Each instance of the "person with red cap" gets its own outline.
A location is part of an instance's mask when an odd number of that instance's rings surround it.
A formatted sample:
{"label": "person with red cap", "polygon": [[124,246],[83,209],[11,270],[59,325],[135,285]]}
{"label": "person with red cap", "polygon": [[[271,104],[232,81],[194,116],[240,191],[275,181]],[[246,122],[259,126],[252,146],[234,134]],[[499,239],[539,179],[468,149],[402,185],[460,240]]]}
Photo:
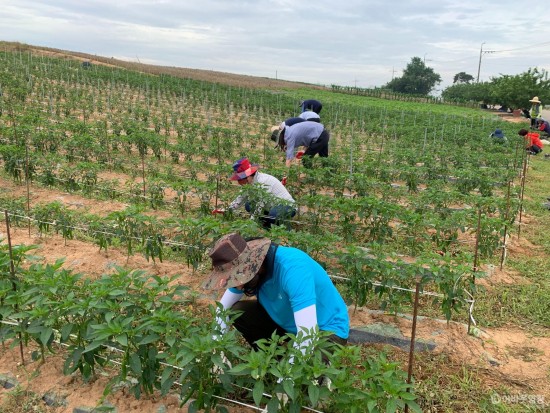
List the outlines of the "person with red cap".
{"label": "person with red cap", "polygon": [[[264,227],[268,229],[274,224],[278,225],[296,215],[295,201],[281,181],[271,175],[258,171],[259,167],[255,164],[251,164],[248,158],[244,157],[236,161],[233,165],[233,174],[229,180],[237,181],[240,186],[251,185],[255,188],[244,188],[239,195],[229,206],[229,210],[235,210],[244,205],[247,212],[251,212],[253,220],[258,217]],[[213,214],[222,213],[226,210],[220,209],[214,209]],[[256,188],[260,188],[259,192]]]}

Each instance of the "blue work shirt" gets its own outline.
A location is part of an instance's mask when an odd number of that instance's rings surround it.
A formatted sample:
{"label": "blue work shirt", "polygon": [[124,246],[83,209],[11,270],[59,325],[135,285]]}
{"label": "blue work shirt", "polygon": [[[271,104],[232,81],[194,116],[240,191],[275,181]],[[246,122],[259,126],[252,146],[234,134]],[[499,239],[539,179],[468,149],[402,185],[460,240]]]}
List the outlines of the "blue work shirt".
{"label": "blue work shirt", "polygon": [[[265,309],[269,315],[280,327],[293,334],[297,334],[297,327],[295,323],[294,313],[312,305],[316,305],[317,322],[320,330],[331,332],[343,339],[347,339],[349,335],[349,318],[346,304],[324,269],[306,253],[296,248],[280,246],[276,249],[272,264],[267,267],[267,279],[261,286],[258,293],[258,301]],[[237,294],[242,292],[237,289],[230,289]],[[271,260],[268,253],[268,265]]]}

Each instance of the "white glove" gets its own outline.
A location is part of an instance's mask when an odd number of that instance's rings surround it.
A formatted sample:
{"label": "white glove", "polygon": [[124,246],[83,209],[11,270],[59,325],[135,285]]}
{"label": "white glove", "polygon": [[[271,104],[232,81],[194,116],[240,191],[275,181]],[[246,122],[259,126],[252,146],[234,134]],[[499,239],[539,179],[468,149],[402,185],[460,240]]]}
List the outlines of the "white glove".
{"label": "white glove", "polygon": [[[229,369],[233,368],[232,367],[232,363],[228,360],[223,351],[220,351],[220,357],[222,361],[222,363]],[[217,375],[225,374],[224,373],[225,368],[219,366],[215,364],[211,369],[211,373]]]}
{"label": "white glove", "polygon": [[287,403],[288,405],[288,395],[285,393],[276,393],[276,397],[279,401],[279,406],[282,407],[286,406]]}

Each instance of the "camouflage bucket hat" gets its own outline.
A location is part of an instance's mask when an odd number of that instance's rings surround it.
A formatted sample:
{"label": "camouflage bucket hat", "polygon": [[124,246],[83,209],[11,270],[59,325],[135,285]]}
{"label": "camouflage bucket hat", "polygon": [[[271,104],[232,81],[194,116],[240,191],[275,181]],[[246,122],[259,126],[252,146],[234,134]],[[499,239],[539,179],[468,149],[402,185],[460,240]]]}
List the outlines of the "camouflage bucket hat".
{"label": "camouflage bucket hat", "polygon": [[264,238],[252,240],[247,242],[237,233],[232,233],[226,235],[219,239],[209,253],[212,260],[213,270],[208,279],[203,283],[202,287],[209,290],[236,287],[244,284],[251,280],[258,272],[266,256],[271,243],[270,238]]}

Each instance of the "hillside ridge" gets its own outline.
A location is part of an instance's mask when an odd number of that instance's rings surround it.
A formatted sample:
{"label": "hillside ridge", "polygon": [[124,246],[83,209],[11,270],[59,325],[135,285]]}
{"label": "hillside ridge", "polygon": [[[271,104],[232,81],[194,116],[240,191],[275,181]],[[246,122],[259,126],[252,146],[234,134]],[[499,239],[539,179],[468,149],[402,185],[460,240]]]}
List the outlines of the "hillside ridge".
{"label": "hillside ridge", "polygon": [[110,57],[100,56],[82,52],[71,51],[60,49],[15,42],[0,41],[0,50],[9,51],[17,50],[22,51],[31,51],[32,53],[69,58],[85,61],[97,64],[102,64],[155,75],[164,74],[179,77],[240,87],[275,89],[291,89],[308,88],[325,89],[324,86],[264,77],[260,77],[209,70],[156,65],[127,61]]}

